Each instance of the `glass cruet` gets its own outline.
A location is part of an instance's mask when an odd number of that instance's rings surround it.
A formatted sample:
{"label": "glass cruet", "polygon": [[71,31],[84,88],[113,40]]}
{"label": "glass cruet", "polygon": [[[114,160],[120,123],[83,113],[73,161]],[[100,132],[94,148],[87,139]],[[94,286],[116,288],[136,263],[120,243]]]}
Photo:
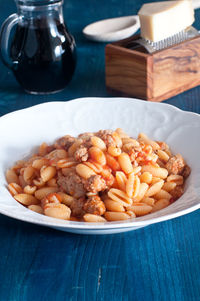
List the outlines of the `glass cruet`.
{"label": "glass cruet", "polygon": [[11,69],[20,85],[29,93],[38,94],[52,93],[62,90],[68,84],[71,79],[75,69],[76,60],[75,43],[73,36],[69,32],[64,22],[62,9],[63,5],[63,1],[59,0],[17,0],[17,13],[10,16],[6,19],[1,28],[0,35],[0,49],[1,57],[5,65]]}

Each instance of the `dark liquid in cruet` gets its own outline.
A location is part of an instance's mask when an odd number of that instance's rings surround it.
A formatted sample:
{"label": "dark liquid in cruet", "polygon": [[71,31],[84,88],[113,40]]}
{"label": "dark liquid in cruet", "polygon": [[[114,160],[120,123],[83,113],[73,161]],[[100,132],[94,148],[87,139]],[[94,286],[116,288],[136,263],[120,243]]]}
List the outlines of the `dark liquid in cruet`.
{"label": "dark liquid in cruet", "polygon": [[46,19],[40,19],[38,20],[34,20],[34,24],[18,25],[16,31],[14,38],[11,45],[11,56],[13,60],[18,62],[13,69],[16,78],[23,88],[29,92],[44,93],[52,92],[62,90],[68,83],[71,79],[74,72],[76,59],[75,48],[75,44],[74,40],[67,30],[64,24],[61,23],[54,19],[47,22]]}

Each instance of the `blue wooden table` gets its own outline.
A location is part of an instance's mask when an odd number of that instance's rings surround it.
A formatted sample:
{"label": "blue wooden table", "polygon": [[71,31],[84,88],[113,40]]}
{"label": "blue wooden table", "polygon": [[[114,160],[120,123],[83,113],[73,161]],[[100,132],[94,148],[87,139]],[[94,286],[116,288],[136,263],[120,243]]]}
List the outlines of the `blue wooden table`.
{"label": "blue wooden table", "polygon": [[[157,224],[128,233],[104,236],[74,235],[22,222],[0,215],[0,301],[91,301],[96,300],[107,301],[180,301],[200,301],[200,210],[185,216],[169,221]],[[10,71],[0,63],[0,116],[9,112],[44,102],[57,100],[64,101],[83,96],[110,96],[106,93],[104,78],[104,44],[98,44],[86,41],[81,33],[82,28],[89,23],[100,19],[125,15],[135,14],[144,1],[138,0],[67,0],[64,5],[64,16],[70,30],[75,36],[78,49],[78,62],[76,72],[69,86],[63,91],[55,95],[41,96],[36,96],[25,94],[18,85]],[[180,95],[165,101],[182,109],[200,113],[200,86]],[[0,0],[0,23],[9,15],[17,10],[13,0]],[[196,27],[200,29],[200,9],[196,14]]]}

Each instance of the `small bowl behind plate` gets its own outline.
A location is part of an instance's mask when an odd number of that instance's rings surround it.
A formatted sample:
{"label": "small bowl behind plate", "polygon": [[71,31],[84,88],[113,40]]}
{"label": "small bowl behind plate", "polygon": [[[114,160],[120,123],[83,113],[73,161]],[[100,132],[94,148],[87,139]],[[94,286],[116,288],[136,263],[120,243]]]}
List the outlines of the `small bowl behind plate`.
{"label": "small bowl behind plate", "polygon": [[91,24],[87,26],[83,29],[83,33],[86,38],[90,40],[101,42],[111,42],[127,38],[134,34],[140,27],[139,17],[135,15],[136,16],[130,16],[115,18],[108,19],[96,22]]}

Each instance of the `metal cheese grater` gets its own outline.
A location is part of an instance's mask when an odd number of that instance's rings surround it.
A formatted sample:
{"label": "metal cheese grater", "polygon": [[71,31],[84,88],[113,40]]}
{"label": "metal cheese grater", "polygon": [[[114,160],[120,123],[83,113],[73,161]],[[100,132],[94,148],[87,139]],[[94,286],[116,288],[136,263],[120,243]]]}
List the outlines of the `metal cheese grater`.
{"label": "metal cheese grater", "polygon": [[195,37],[200,35],[199,31],[193,27],[191,26],[179,32],[180,33],[175,34],[172,36],[165,39],[161,40],[157,42],[150,41],[143,38],[139,38],[139,39],[134,41],[133,44],[133,48],[131,46],[131,42],[128,47],[133,49],[135,44],[137,44],[142,46],[146,49],[148,53],[153,53],[156,51],[161,50],[166,48],[180,43],[184,41]]}

